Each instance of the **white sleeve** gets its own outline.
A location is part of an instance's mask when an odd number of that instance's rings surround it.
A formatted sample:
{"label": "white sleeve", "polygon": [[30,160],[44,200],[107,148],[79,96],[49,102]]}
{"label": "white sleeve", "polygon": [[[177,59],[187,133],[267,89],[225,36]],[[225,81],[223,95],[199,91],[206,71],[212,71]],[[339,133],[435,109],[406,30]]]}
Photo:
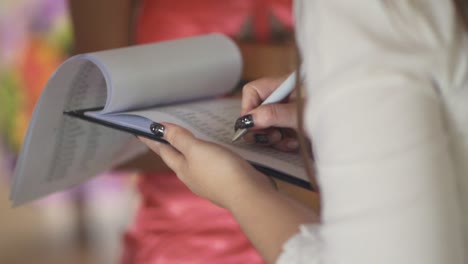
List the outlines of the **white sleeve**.
{"label": "white sleeve", "polygon": [[[280,259],[284,263],[315,263],[302,258],[313,252],[316,263],[331,264],[361,263],[368,264],[422,263],[429,264],[464,264],[461,216],[451,155],[449,150],[445,111],[431,67],[443,62],[442,49],[449,36],[436,35],[450,22],[433,23],[439,15],[452,15],[450,1],[359,1],[319,0],[303,2],[302,13],[305,20],[299,33],[305,62],[309,97],[306,109],[306,125],[313,144],[322,202],[321,224],[312,232],[301,232],[288,242]],[[395,23],[410,19],[408,27],[395,28]],[[396,17],[403,20],[395,22]]]}
{"label": "white sleeve", "polygon": [[298,263],[317,264],[323,263],[322,260],[322,242],[320,238],[319,231],[319,226],[315,224],[308,225],[304,225],[300,227],[300,232],[287,241],[283,246],[284,252],[280,257],[277,262],[277,264],[294,264]]}

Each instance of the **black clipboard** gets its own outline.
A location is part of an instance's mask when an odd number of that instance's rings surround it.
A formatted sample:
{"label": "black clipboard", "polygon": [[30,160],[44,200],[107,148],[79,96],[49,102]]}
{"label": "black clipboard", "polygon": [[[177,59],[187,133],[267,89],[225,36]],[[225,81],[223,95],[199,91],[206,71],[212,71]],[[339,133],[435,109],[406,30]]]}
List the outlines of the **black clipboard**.
{"label": "black clipboard", "polygon": [[[109,128],[114,129],[138,136],[144,137],[153,140],[166,144],[170,144],[165,140],[160,138],[151,133],[142,131],[106,121],[95,118],[94,117],[85,115],[86,112],[93,111],[98,111],[104,109],[101,107],[93,108],[77,110],[63,112],[64,115],[71,117],[76,118],[104,126]],[[298,178],[290,175],[270,168],[256,163],[251,161],[247,161],[259,171],[267,175],[278,179],[309,190],[313,190],[311,184],[308,182]]]}

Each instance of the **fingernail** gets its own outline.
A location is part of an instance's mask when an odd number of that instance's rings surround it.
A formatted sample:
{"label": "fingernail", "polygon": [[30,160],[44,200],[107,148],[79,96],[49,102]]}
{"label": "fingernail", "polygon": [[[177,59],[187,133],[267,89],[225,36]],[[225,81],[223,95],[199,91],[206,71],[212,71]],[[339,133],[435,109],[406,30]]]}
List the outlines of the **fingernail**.
{"label": "fingernail", "polygon": [[267,144],[269,143],[269,139],[266,134],[255,134],[254,137],[255,142],[261,144]]}
{"label": "fingernail", "polygon": [[242,129],[244,129],[249,128],[254,126],[254,123],[253,118],[251,114],[247,114],[249,115],[245,115],[237,119],[235,125],[235,130]]}
{"label": "fingernail", "polygon": [[287,147],[292,150],[297,149],[299,146],[299,142],[296,140],[292,140],[287,143]]}
{"label": "fingernail", "polygon": [[163,125],[154,122],[154,123],[151,124],[150,129],[153,134],[157,137],[163,138],[165,131],[165,127]]}

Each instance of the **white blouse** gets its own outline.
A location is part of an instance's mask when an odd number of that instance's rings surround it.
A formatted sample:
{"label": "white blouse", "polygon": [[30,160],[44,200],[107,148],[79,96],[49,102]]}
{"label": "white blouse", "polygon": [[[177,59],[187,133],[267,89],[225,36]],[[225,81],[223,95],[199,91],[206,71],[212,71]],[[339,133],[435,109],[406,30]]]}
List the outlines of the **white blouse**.
{"label": "white blouse", "polygon": [[452,2],[447,0],[305,0],[296,2],[296,10],[298,37],[304,61],[308,97],[306,109],[306,124],[309,135],[313,142],[316,171],[321,190],[322,208],[321,223],[301,226],[301,231],[287,242],[277,263],[286,264],[306,263],[341,264],[468,264],[468,170],[468,44],[467,35],[457,17]]}

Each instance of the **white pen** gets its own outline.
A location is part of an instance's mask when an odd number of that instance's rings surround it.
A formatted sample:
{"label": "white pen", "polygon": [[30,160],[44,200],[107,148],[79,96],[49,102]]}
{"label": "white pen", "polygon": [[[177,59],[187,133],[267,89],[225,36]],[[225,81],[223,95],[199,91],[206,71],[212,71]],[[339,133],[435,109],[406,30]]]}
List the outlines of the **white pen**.
{"label": "white pen", "polygon": [[[276,103],[281,101],[287,97],[294,90],[296,82],[296,72],[294,72],[290,75],[289,75],[287,79],[269,96],[263,101],[261,105]],[[248,130],[249,129],[244,128],[242,129],[238,129],[236,130],[234,136],[233,134],[232,142],[236,141],[245,134]]]}

